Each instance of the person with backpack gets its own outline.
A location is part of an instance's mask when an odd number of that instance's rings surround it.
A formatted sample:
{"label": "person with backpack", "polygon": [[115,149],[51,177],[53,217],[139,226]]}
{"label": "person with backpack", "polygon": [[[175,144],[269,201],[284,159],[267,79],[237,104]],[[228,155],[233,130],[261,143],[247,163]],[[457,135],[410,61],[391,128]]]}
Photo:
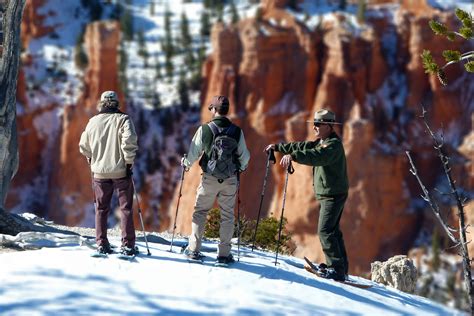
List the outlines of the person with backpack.
{"label": "person with backpack", "polygon": [[79,150],[87,159],[93,175],[93,187],[95,198],[95,208],[96,241],[98,248],[98,252],[102,254],[108,254],[113,252],[107,237],[107,223],[111,200],[114,190],[117,191],[121,214],[121,220],[122,240],[121,253],[128,256],[136,255],[137,251],[135,244],[136,239],[132,211],[134,191],[132,177],[132,168],[138,147],[137,142],[137,136],[134,125],[129,116],[119,110],[119,103],[117,95],[114,91],[104,91],[101,96],[98,106],[99,113],[90,119],[80,139]]}
{"label": "person with backpack", "polygon": [[227,116],[229,109],[229,99],[224,96],[214,96],[208,108],[212,115],[212,120],[208,123],[201,125],[196,132],[193,138],[187,155],[181,160],[181,164],[186,170],[190,168],[194,162],[200,158],[199,164],[203,172],[197,192],[192,221],[192,232],[189,238],[189,244],[183,254],[194,261],[203,258],[200,249],[208,211],[212,208],[216,199],[219,207],[221,217],[220,228],[220,240],[216,264],[226,265],[235,262],[231,253],[231,239],[234,233],[234,209],[239,182],[239,174],[247,168],[250,157],[246,144],[243,131],[229,120]]}
{"label": "person with backpack", "polygon": [[340,221],[348,194],[348,181],[345,151],[341,140],[334,130],[334,125],[342,123],[336,122],[334,113],[324,108],[314,113],[314,120],[308,122],[312,123],[317,139],[312,141],[271,144],[264,148],[267,152],[272,149],[283,154],[280,164],[286,169],[292,161],[313,167],[313,187],[316,198],[320,203],[320,209],[318,225],[318,233],[324,254],[326,258],[326,264],[321,264],[320,268],[326,272],[320,276],[339,281],[344,281],[348,272],[349,265],[342,233],[339,226]]}

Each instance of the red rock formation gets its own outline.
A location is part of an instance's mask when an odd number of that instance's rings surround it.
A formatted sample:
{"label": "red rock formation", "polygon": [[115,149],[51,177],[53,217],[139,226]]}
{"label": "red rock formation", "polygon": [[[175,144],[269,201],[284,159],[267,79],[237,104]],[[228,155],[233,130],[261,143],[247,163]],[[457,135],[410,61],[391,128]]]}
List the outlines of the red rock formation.
{"label": "red rock formation", "polygon": [[[414,120],[411,125],[404,127],[397,126],[397,109],[387,110],[401,91],[394,90],[395,95],[385,95],[380,92],[391,88],[389,77],[395,67],[405,66],[408,80],[407,107],[416,111],[427,94],[433,93],[434,123],[461,120],[463,106],[452,106],[461,87],[440,88],[425,75],[419,57],[423,49],[431,49],[436,55],[447,41],[432,36],[427,24],[429,18],[417,16],[421,9],[402,10],[396,14],[396,26],[390,23],[391,12],[369,19],[367,28],[358,37],[348,30],[348,25],[343,16],[324,26],[322,35],[310,32],[281,9],[286,1],[263,1],[262,22],[251,19],[240,22],[237,29],[220,24],[213,29],[213,52],[205,66],[206,85],[204,106],[214,94],[230,95],[233,118],[242,124],[252,156],[249,170],[243,174],[241,196],[244,213],[254,219],[256,215],[265,162],[264,145],[272,142],[302,140],[314,137],[311,127],[302,123],[317,109],[328,107],[334,110],[338,119],[346,123],[339,132],[343,134],[347,157],[350,182],[350,192],[341,224],[350,258],[352,272],[368,271],[370,262],[407,251],[415,238],[421,218],[420,214],[410,211],[410,201],[415,194],[408,190],[414,188],[404,151],[400,144],[404,133],[421,133],[421,122]],[[311,167],[295,165],[296,173],[289,178],[285,213],[297,247],[295,253],[299,256],[307,255],[318,261],[325,261],[316,233],[319,205],[313,197]],[[200,176],[200,168],[195,166],[186,176],[179,219],[179,231],[189,233],[195,192]],[[281,209],[284,171],[277,166],[273,166],[264,204],[264,210],[278,217]],[[437,179],[433,167],[436,157],[425,159],[434,153],[428,140],[414,136],[410,141],[414,154],[424,159],[421,169],[423,176],[433,176],[431,183]],[[382,47],[388,32],[396,36],[401,59],[389,62]],[[202,121],[210,120],[205,105],[202,110]],[[432,17],[434,11],[423,10],[423,14]],[[399,32],[389,31],[394,28]],[[466,130],[465,123],[461,129]]]}
{"label": "red rock formation", "polygon": [[38,12],[43,5],[47,0],[30,0],[27,1],[24,9],[21,30],[21,36],[24,47],[27,47],[31,39],[41,37],[54,31],[55,27],[57,27],[53,25],[49,26],[44,26],[44,20],[50,15],[54,14],[54,12],[48,12],[40,14]]}
{"label": "red rock formation", "polygon": [[88,24],[84,37],[86,50],[89,61],[85,76],[83,93],[76,104],[65,108],[64,112],[62,130],[59,146],[60,150],[51,181],[50,186],[55,189],[50,191],[49,204],[56,206],[48,212],[52,220],[73,225],[79,225],[92,214],[83,214],[89,204],[93,215],[93,200],[90,173],[84,171],[89,169],[86,160],[78,151],[78,145],[81,134],[87,124],[89,118],[96,113],[96,105],[101,93],[106,90],[119,91],[118,75],[118,66],[116,62],[109,62],[117,60],[117,53],[120,32],[118,23],[101,21]]}

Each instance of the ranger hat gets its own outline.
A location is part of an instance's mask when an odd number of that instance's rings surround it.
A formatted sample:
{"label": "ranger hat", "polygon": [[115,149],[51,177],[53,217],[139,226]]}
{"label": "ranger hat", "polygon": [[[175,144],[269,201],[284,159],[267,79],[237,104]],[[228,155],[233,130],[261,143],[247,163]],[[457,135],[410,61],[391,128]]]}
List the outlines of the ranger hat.
{"label": "ranger hat", "polygon": [[225,96],[220,95],[218,96],[214,96],[211,101],[211,102],[208,107],[209,110],[213,109],[211,108],[222,109],[229,108],[229,101],[227,97]]}
{"label": "ranger hat", "polygon": [[118,98],[116,92],[112,91],[106,91],[101,94],[100,102],[101,101],[114,101],[118,102]]}
{"label": "ranger hat", "polygon": [[335,120],[335,116],[334,112],[325,109],[317,110],[314,114],[314,120],[306,122],[313,123],[332,124],[341,124],[340,122],[336,122]]}

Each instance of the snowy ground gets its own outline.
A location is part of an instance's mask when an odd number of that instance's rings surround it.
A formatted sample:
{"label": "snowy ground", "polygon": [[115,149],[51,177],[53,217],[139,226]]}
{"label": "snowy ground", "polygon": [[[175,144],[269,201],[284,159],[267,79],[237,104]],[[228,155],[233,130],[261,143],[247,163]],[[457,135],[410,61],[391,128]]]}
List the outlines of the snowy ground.
{"label": "snowy ground", "polygon": [[[142,254],[131,262],[120,260],[112,256],[108,258],[90,258],[91,250],[84,246],[71,245],[65,247],[1,254],[0,285],[0,315],[245,315],[462,315],[462,313],[418,296],[411,295],[376,284],[370,290],[360,289],[328,280],[317,278],[302,269],[303,260],[282,255],[276,268],[274,264],[274,254],[256,251],[250,257],[248,248],[242,248],[240,261],[230,268],[217,268],[213,266],[217,244],[210,242],[204,243],[204,252],[207,256],[203,265],[190,263],[178,253],[184,240],[178,240],[173,253],[169,252],[170,247],[164,239],[152,236],[149,244],[152,255],[147,257],[143,241],[139,243]],[[364,279],[357,279],[365,283],[371,282]],[[118,238],[112,243],[119,244]]]}

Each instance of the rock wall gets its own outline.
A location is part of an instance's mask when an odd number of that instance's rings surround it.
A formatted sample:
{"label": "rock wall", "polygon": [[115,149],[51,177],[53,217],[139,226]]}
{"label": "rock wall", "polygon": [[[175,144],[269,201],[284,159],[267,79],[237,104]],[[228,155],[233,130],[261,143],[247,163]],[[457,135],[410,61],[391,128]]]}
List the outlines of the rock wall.
{"label": "rock wall", "polygon": [[[212,34],[213,53],[209,58],[204,69],[206,79],[201,116],[203,123],[211,119],[206,106],[212,96],[218,94],[229,95],[231,103],[232,119],[243,127],[252,156],[249,170],[242,175],[241,208],[246,216],[254,219],[257,214],[265,163],[264,145],[271,143],[310,139],[314,137],[310,126],[303,123],[319,108],[331,108],[344,124],[338,132],[343,136],[348,163],[350,190],[341,224],[350,258],[351,273],[368,271],[370,262],[376,259],[384,260],[395,254],[406,253],[417,237],[424,213],[414,209],[411,202],[420,192],[410,173],[405,150],[411,150],[427,184],[433,186],[439,179],[439,165],[429,139],[423,133],[422,121],[416,117],[421,111],[420,104],[428,104],[430,111],[429,123],[436,127],[457,122],[457,138],[451,138],[453,150],[466,137],[472,122],[462,115],[472,107],[466,97],[472,93],[472,87],[463,87],[459,82],[465,79],[457,70],[450,70],[448,76],[459,80],[445,88],[424,73],[419,56],[424,49],[431,49],[438,58],[442,47],[453,47],[460,42],[451,43],[433,35],[426,23],[435,15],[449,24],[453,21],[453,14],[435,11],[424,3],[424,10],[403,5],[396,13],[382,8],[381,13],[368,19],[366,27],[356,36],[343,16],[336,16],[334,20],[324,24],[320,30],[310,31],[280,7],[285,4],[277,1],[262,1],[263,14],[262,20],[248,19],[235,26],[215,25]],[[319,262],[325,261],[316,233],[319,206],[312,193],[311,167],[295,165],[296,172],[289,179],[285,214],[289,221],[288,227],[297,246],[295,255],[308,256]],[[195,165],[186,176],[178,221],[179,232],[189,233],[196,189],[202,171]],[[284,171],[276,165],[272,168],[264,203],[265,216],[280,216]]]}

